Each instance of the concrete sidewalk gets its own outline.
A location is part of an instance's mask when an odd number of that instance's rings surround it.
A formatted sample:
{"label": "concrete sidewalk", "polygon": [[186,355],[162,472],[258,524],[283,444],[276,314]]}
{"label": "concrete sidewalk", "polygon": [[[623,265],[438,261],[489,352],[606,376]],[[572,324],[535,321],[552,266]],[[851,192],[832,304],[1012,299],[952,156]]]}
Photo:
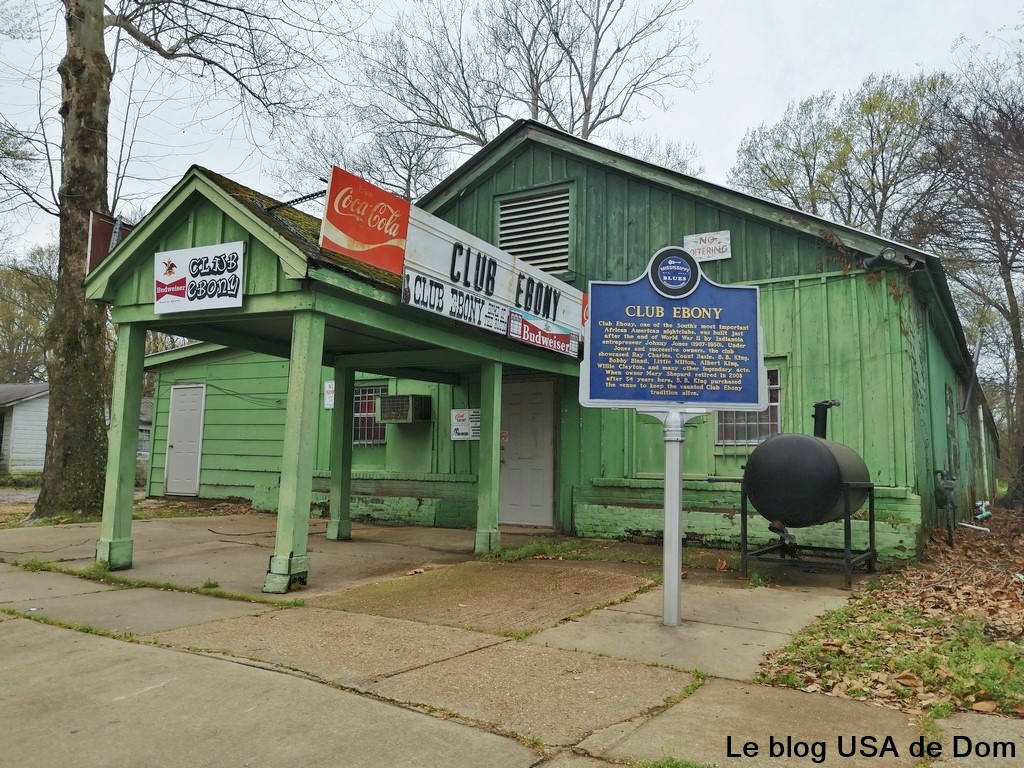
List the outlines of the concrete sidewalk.
{"label": "concrete sidewalk", "polygon": [[[501,589],[482,593],[495,605],[475,606],[472,590],[432,590],[424,587],[472,584],[482,564],[466,561],[458,537],[417,528],[360,531],[362,540],[324,546],[349,564],[321,559],[322,573],[336,576],[310,607],[288,607],[147,588],[128,588],[0,564],[0,608],[19,613],[0,618],[0,700],[11,737],[3,755],[14,764],[41,766],[86,765],[316,765],[527,766],[543,762],[559,768],[590,768],[624,761],[675,758],[708,765],[850,766],[857,759],[841,756],[837,737],[891,739],[899,754],[869,758],[872,766],[916,765],[908,747],[922,735],[906,714],[858,702],[750,684],[762,652],[782,645],[823,610],[842,604],[848,593],[821,587],[773,589],[683,583],[684,623],[676,629],[662,626],[659,588],[567,621],[549,609],[523,613],[545,627],[523,640],[459,626],[447,616],[500,614]],[[540,599],[574,605],[615,595],[613,588],[635,589],[635,577],[610,570],[607,563],[527,561],[513,566],[487,565],[509,575],[508,589],[547,577],[550,587]],[[236,538],[258,541],[260,518],[218,519],[214,535],[232,543],[191,553],[187,572],[222,582],[231,578],[217,558],[239,563]],[[1024,756],[1024,721],[960,714],[940,725],[946,745],[956,736],[1010,743]],[[157,530],[181,524],[176,541],[202,539],[211,521],[165,520]],[[111,639],[27,621],[27,616],[117,633]],[[13,550],[10,533],[19,533],[23,543],[42,550],[38,528],[32,538],[16,531],[0,531],[0,549]],[[435,560],[425,576],[394,575],[427,555]],[[952,761],[952,765],[1002,765],[981,758]],[[416,602],[426,593],[436,603],[433,614]],[[378,559],[388,563],[389,572],[372,578]],[[60,529],[55,543],[81,535]],[[158,554],[144,550],[146,562],[159,562]]]}

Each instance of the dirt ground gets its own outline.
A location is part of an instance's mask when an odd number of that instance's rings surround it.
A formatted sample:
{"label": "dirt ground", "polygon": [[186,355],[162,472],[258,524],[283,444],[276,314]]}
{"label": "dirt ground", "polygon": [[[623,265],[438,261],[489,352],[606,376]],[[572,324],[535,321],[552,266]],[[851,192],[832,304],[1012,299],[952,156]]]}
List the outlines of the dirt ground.
{"label": "dirt ground", "polygon": [[307,601],[310,606],[509,634],[550,627],[577,613],[622,600],[653,583],[643,575],[651,566],[621,563],[611,570],[608,563],[593,564],[577,561],[555,565],[550,561],[525,561],[510,563],[465,562],[354,589],[322,595]]}
{"label": "dirt ground", "polygon": [[[221,500],[190,498],[145,498],[140,490],[136,494],[133,512],[133,519],[155,519],[169,517],[189,517],[246,514],[253,511],[250,502],[243,500]],[[39,489],[9,488],[0,487],[0,527],[9,527],[17,525],[31,513],[39,493]],[[69,518],[67,522],[77,522]]]}
{"label": "dirt ground", "polygon": [[39,492],[38,489],[10,488],[0,487],[0,526],[17,523],[30,513],[32,509]]}

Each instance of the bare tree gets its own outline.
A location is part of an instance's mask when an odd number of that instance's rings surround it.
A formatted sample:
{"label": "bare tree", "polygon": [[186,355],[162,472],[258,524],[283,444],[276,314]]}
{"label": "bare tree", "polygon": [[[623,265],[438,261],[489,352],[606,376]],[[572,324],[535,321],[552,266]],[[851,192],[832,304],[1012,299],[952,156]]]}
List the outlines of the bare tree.
{"label": "bare tree", "polygon": [[838,99],[829,90],[789,105],[781,121],[773,125],[762,125],[745,134],[728,182],[754,194],[878,234],[920,245],[927,237],[931,221],[942,212],[946,182],[941,165],[935,163],[930,139],[950,82],[944,75],[923,75],[911,78],[887,74],[867,76],[859,88]]}
{"label": "bare tree", "polygon": [[103,390],[105,310],[86,301],[82,292],[89,211],[109,212],[108,145],[113,68],[107,54],[108,39],[122,40],[166,76],[202,84],[203,99],[228,97],[236,99],[244,119],[276,118],[280,110],[307,110],[314,104],[317,79],[329,80],[335,68],[332,41],[350,26],[321,4],[299,0],[268,2],[200,0],[123,0],[105,5],[101,0],[64,0],[65,50],[60,64],[62,133],[59,188],[60,252],[55,311],[47,336],[47,363],[51,393],[43,487],[33,516],[80,511],[93,513],[101,508],[106,439],[102,399],[94,396]]}
{"label": "bare tree", "polygon": [[933,240],[961,291],[972,301],[991,310],[995,337],[1008,340],[1007,358],[1012,356],[1010,391],[1006,407],[1010,488],[1003,502],[1017,507],[1024,504],[1024,357],[1024,309],[1021,297],[1024,262],[1024,40],[1018,39],[999,55],[983,56],[971,51],[960,69],[956,89],[944,105],[943,118],[935,133],[935,155],[951,179],[952,213],[944,219]]}
{"label": "bare tree", "polygon": [[609,148],[630,156],[686,175],[699,176],[705,172],[704,166],[700,163],[698,151],[693,144],[674,139],[664,139],[656,135],[616,131],[602,138],[598,141]]}
{"label": "bare tree", "polygon": [[694,87],[703,61],[698,58],[693,24],[684,18],[692,0],[662,0],[651,6],[632,0],[421,0],[400,13],[389,28],[360,35],[348,61],[355,83],[332,100],[339,108],[296,126],[294,146],[285,150],[281,180],[288,191],[305,192],[332,162],[341,164],[372,181],[413,199],[436,184],[456,161],[489,141],[517,118],[531,118],[588,139],[604,136],[606,143],[625,152],[681,170],[694,170],[693,148],[678,140],[663,142],[650,137],[606,133],[609,126],[627,124],[642,114],[645,105],[667,106],[673,90]]}
{"label": "bare tree", "polygon": [[352,101],[360,115],[378,133],[393,127],[449,142],[451,148],[483,145],[516,117],[530,117],[588,139],[610,123],[627,123],[638,116],[644,103],[665,107],[673,90],[694,86],[702,61],[697,58],[693,24],[683,20],[691,0],[662,0],[651,6],[632,0],[501,0],[459,1],[425,0],[399,16],[392,28],[383,34],[360,38],[352,53],[361,80]]}
{"label": "bare tree", "polygon": [[314,192],[333,164],[343,167],[355,174],[406,199],[415,199],[440,182],[451,169],[453,160],[443,140],[416,132],[393,131],[376,134],[370,133],[353,139],[339,117],[335,116],[316,123],[306,122],[294,132],[297,139],[285,146],[279,164],[278,180],[287,194],[301,195]]}

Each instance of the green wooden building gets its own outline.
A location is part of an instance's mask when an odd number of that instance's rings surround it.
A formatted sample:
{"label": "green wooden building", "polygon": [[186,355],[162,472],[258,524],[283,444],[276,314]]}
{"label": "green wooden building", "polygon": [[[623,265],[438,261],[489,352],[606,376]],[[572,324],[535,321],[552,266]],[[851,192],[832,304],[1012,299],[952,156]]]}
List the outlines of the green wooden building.
{"label": "green wooden building", "polygon": [[[123,337],[143,327],[175,332],[207,343],[151,357],[147,364],[157,380],[148,493],[248,497],[260,508],[279,509],[279,558],[303,535],[301,505],[319,498],[329,510],[334,538],[345,538],[348,516],[426,525],[476,527],[478,551],[498,544],[497,523],[542,525],[583,536],[616,537],[661,532],[663,441],[659,422],[627,410],[590,410],[578,406],[578,362],[417,312],[401,304],[395,277],[318,247],[319,221],[206,170],[193,169],[86,283],[90,296],[111,303]],[[779,432],[812,432],[812,404],[828,398],[843,402],[830,416],[829,438],[846,444],[863,456],[877,490],[879,547],[884,557],[913,557],[938,517],[935,492],[938,470],[955,474],[960,512],[994,492],[995,428],[978,389],[970,387],[972,363],[940,262],[931,255],[897,243],[618,154],[530,121],[511,126],[418,203],[420,207],[585,291],[588,280],[630,280],[641,273],[655,250],[702,234],[729,245],[701,266],[712,281],[759,285],[771,405],[760,414],[720,412],[690,422],[686,430],[684,505],[689,538],[734,545],[738,538],[739,479],[746,456],[764,437]],[[169,316],[152,313],[153,253],[238,240],[246,242],[250,255],[243,307]],[[481,440],[452,440],[452,409],[481,409]],[[801,543],[836,544],[841,538],[841,523],[801,530]],[[381,396],[418,412],[417,417],[377,420]],[[138,353],[126,339],[121,355],[126,369],[142,368]],[[296,344],[305,344],[307,369],[297,371]],[[751,533],[767,541],[767,527],[754,519]],[[117,506],[115,479],[108,480],[110,510]],[[304,331],[299,317],[326,315]],[[306,561],[281,567],[278,575],[298,572]],[[867,523],[857,520],[854,528],[859,544]],[[101,539],[100,557],[111,552]]]}

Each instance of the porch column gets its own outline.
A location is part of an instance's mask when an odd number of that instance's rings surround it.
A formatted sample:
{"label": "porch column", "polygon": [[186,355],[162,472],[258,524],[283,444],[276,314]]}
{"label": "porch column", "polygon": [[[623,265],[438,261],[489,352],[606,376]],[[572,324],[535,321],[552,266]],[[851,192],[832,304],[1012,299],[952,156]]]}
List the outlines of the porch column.
{"label": "porch column", "polygon": [[500,546],[500,536],[498,528],[500,460],[500,444],[502,363],[486,362],[482,366],[480,407],[481,411],[479,453],[477,528],[475,539],[475,554],[484,554],[497,550]]}
{"label": "porch column", "polygon": [[308,532],[318,424],[320,374],[322,363],[325,319],[322,314],[308,310],[295,312],[293,316],[288,388],[275,548],[265,580],[264,592],[282,594],[289,590],[293,582],[306,583],[309,569]]}
{"label": "porch column", "polygon": [[351,540],[350,508],[351,504],[351,474],[353,454],[353,423],[354,369],[342,366],[334,366],[335,388],[334,409],[332,415],[332,440],[331,444],[329,521],[326,536],[332,540]]}
{"label": "porch column", "polygon": [[96,548],[96,561],[106,562],[111,570],[126,569],[132,566],[133,546],[131,528],[139,423],[141,404],[146,331],[143,325],[136,323],[122,323],[117,326],[116,334],[117,338],[108,442],[107,464],[100,536]]}

